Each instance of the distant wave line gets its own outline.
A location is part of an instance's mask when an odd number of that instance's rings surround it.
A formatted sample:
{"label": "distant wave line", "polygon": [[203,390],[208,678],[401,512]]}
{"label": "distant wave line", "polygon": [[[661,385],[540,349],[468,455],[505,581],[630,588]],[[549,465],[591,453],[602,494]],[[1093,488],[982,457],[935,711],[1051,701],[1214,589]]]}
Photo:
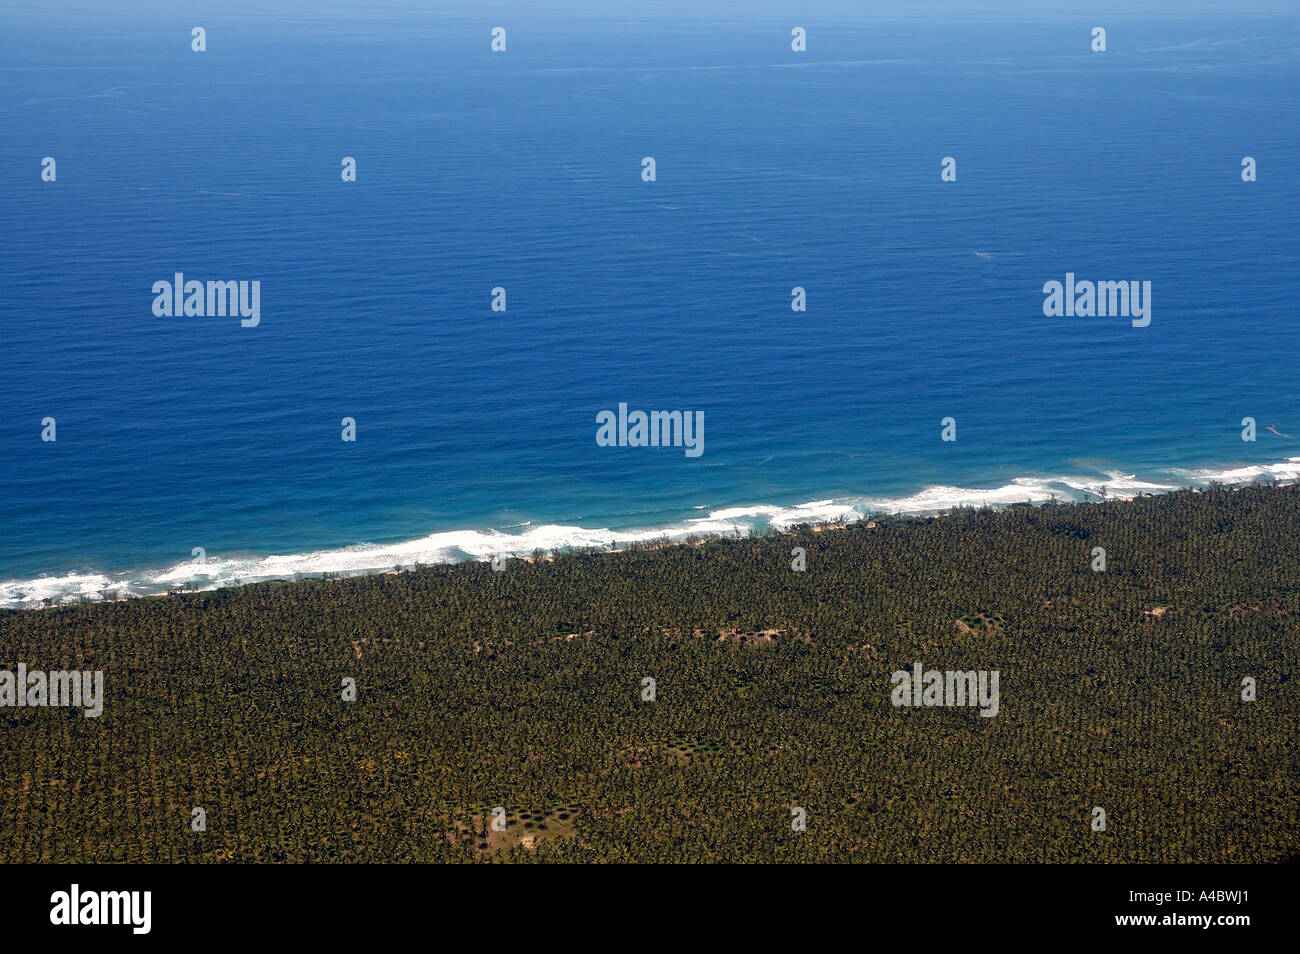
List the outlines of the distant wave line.
{"label": "distant wave line", "polygon": [[1276,463],[1225,468],[1165,469],[1165,478],[1147,480],[1116,470],[1098,474],[1019,477],[999,487],[974,489],[935,484],[901,497],[853,496],[816,500],[794,505],[758,504],[716,508],[704,515],[662,525],[616,529],[557,525],[514,524],[514,534],[500,529],[443,531],[396,543],[359,545],[300,553],[187,560],[161,569],[141,569],[118,572],[68,573],[0,583],[0,609],[33,608],[83,600],[156,595],[180,589],[210,590],[246,583],[336,574],[355,575],[388,572],[415,566],[491,560],[495,557],[523,557],[579,548],[616,548],[621,545],[781,531],[805,524],[848,524],[880,515],[922,515],[944,513],[959,507],[1001,507],[1057,501],[1065,503],[1132,497],[1218,483],[1241,486],[1262,479],[1283,483],[1300,481],[1300,456]]}

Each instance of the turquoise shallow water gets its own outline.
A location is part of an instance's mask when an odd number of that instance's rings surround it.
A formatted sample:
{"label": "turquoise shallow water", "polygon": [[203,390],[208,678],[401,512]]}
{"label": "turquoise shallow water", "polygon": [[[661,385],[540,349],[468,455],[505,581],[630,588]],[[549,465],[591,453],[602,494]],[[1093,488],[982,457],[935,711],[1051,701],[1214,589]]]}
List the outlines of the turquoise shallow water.
{"label": "turquoise shallow water", "polygon": [[[112,587],[128,592],[322,570],[355,570],[685,532],[755,528],[854,513],[1151,491],[1210,480],[1295,476],[1300,430],[1293,295],[1300,213],[1288,167],[1299,134],[1295,19],[1117,19],[1105,55],[1088,50],[1088,25],[1070,21],[808,21],[809,52],[793,54],[785,21],[511,21],[507,53],[491,54],[486,25],[425,14],[412,20],[225,19],[208,21],[209,51],[189,51],[190,22],[165,16],[61,19],[1,14],[0,98],[6,375],[0,405],[0,606],[23,606]],[[1151,281],[1152,321],[1044,317],[1042,284],[1070,272],[1082,279]],[[241,329],[238,319],[154,316],[152,286],[179,271],[194,279],[260,281],[260,325]],[[597,446],[596,414],[619,406],[704,412],[704,451]],[[958,159],[957,182],[940,182],[941,157]],[[40,181],[40,159],[57,157],[57,182]],[[340,181],[341,157],[357,158],[357,182]],[[1241,182],[1240,160],[1255,157],[1259,181]],[[807,312],[790,310],[792,287],[806,288]],[[642,157],[656,158],[657,181],[641,181]],[[491,311],[492,288],[507,289],[507,311]],[[957,420],[957,441],[940,440],[942,418]],[[340,440],[343,417],[357,420],[357,441]],[[44,417],[56,418],[57,442],[40,440]],[[1245,416],[1258,421],[1258,440],[1240,440]],[[195,569],[193,547],[222,561]]]}

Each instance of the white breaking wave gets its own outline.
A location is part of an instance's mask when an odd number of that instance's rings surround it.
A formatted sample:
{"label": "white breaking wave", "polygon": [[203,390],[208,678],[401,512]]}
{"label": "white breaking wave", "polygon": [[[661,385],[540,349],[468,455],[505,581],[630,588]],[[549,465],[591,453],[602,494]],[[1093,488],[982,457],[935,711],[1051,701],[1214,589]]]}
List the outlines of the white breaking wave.
{"label": "white breaking wave", "polygon": [[1253,465],[1223,470],[1198,469],[1174,471],[1189,481],[1199,483],[1215,481],[1234,485],[1254,482],[1261,478],[1271,478],[1279,482],[1292,482],[1300,479],[1300,457],[1292,457],[1278,464],[1266,465]]}
{"label": "white breaking wave", "polygon": [[959,507],[1003,507],[1021,503],[1072,502],[1131,496],[1215,483],[1242,485],[1266,478],[1281,483],[1300,482],[1300,456],[1277,463],[1217,469],[1170,469],[1166,480],[1147,480],[1117,471],[1090,476],[1073,475],[1022,477],[996,488],[929,487],[905,497],[852,497],[820,500],[789,506],[763,504],[712,509],[705,515],[658,527],[614,529],[524,523],[502,530],[464,530],[441,532],[398,543],[360,545],[288,555],[210,557],[208,563],[186,561],[161,569],[61,575],[0,582],[0,609],[31,608],[55,604],[158,594],[179,588],[209,590],[240,583],[334,574],[349,575],[390,571],[413,566],[489,560],[497,556],[520,557],[584,547],[610,548],[633,543],[680,541],[692,536],[747,535],[771,530],[782,531],[801,524],[849,523],[877,514],[920,515],[943,513]]}

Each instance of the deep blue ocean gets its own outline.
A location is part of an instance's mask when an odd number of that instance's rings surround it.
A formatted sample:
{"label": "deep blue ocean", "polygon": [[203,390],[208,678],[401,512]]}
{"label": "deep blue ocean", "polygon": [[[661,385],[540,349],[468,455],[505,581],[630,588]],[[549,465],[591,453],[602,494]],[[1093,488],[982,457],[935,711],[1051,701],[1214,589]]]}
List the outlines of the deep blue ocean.
{"label": "deep blue ocean", "polygon": [[[1107,52],[1090,50],[1090,19],[507,20],[507,52],[491,52],[492,19],[129,16],[0,13],[0,268],[4,322],[0,405],[0,606],[335,570],[352,571],[706,531],[747,530],[877,512],[1133,494],[1207,482],[1300,477],[1300,327],[1295,308],[1300,222],[1294,154],[1300,139],[1300,24],[1296,19],[1107,17]],[[260,325],[244,328],[237,317],[154,316],[152,285],[180,271],[189,279],[260,281]],[[1087,280],[1151,281],[1151,319],[1044,316],[1044,284],[1070,273]],[[596,413],[618,408],[703,411],[705,449],[597,446]],[[807,52],[790,50],[792,25],[808,29]],[[957,181],[940,181],[944,156],[957,159]],[[341,181],[342,157],[356,158],[357,181]],[[207,29],[206,53],[189,48],[197,24]],[[1257,160],[1257,182],[1241,181],[1244,156]],[[807,311],[791,311],[793,287],[806,288]],[[942,418],[956,419],[956,441],[941,441]],[[341,440],[343,417],[356,419],[356,442]],[[1242,418],[1257,421],[1257,441],[1242,441]],[[43,157],[56,158],[56,181],[42,181]],[[494,287],[506,289],[506,311],[491,310]],[[656,181],[641,180],[645,156],[656,159]],[[56,419],[56,441],[41,440],[44,418]],[[193,547],[222,562],[195,567]]]}

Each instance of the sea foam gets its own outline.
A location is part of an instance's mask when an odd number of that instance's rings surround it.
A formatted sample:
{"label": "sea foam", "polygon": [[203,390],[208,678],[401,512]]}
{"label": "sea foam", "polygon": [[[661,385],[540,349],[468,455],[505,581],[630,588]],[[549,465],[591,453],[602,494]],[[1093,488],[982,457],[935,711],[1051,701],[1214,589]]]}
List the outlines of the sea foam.
{"label": "sea foam", "polygon": [[994,488],[969,488],[935,485],[901,497],[857,496],[817,500],[790,506],[763,504],[709,509],[705,515],[657,526],[612,529],[550,524],[519,524],[506,530],[460,530],[439,532],[396,543],[366,544],[292,554],[229,556],[203,563],[191,560],[160,568],[110,573],[71,573],[0,582],[0,608],[32,608],[87,600],[153,595],[180,588],[210,590],[239,583],[318,576],[325,574],[354,575],[408,569],[414,566],[490,560],[496,556],[529,557],[536,553],[591,547],[613,549],[630,544],[681,541],[691,537],[747,535],[784,530],[803,524],[832,524],[856,522],[876,514],[925,515],[944,513],[959,507],[1003,507],[1022,503],[1076,502],[1168,492],[1185,486],[1203,487],[1215,482],[1236,487],[1264,479],[1282,483],[1300,481],[1300,456],[1273,464],[1191,469],[1168,469],[1162,479],[1145,479],[1116,470],[1094,474],[1020,477]]}

